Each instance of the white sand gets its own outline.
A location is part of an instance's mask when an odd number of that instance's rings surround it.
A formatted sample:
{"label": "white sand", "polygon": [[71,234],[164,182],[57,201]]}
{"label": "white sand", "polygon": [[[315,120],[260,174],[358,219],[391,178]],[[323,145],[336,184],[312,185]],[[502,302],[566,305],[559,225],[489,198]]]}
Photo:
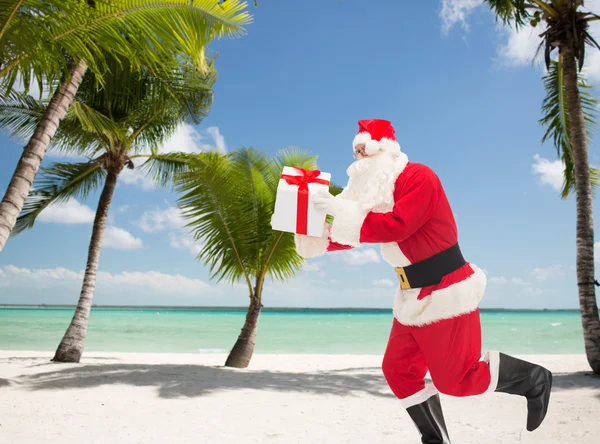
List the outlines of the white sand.
{"label": "white sand", "polygon": [[[389,390],[381,374],[379,356],[322,355],[255,355],[248,370],[222,368],[225,355],[87,353],[80,364],[53,364],[49,353],[0,351],[0,443],[282,443],[349,443],[372,444],[420,442],[412,422]],[[600,444],[600,378],[590,377],[585,357],[578,355],[524,357],[548,366],[556,375],[548,416],[540,429],[532,433],[525,431],[526,408],[523,398],[502,394],[492,394],[462,399],[443,396],[442,402],[453,443],[493,443]]]}

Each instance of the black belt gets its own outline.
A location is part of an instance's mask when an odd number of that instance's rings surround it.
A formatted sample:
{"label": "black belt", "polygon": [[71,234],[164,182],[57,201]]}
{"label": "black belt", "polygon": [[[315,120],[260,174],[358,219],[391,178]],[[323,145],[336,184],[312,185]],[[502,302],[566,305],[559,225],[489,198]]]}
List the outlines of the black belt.
{"label": "black belt", "polygon": [[402,289],[420,288],[439,284],[444,276],[456,270],[465,264],[466,262],[457,243],[453,246],[434,255],[420,262],[404,267],[395,267],[400,283]]}

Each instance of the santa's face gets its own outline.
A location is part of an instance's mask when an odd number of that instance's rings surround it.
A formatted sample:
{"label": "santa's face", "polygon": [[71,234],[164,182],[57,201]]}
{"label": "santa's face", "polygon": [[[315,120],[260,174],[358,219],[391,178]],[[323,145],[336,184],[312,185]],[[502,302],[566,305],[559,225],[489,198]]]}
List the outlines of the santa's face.
{"label": "santa's face", "polygon": [[364,144],[357,144],[354,150],[354,155],[353,155],[355,159],[360,160],[366,157],[370,157],[366,153],[366,145]]}

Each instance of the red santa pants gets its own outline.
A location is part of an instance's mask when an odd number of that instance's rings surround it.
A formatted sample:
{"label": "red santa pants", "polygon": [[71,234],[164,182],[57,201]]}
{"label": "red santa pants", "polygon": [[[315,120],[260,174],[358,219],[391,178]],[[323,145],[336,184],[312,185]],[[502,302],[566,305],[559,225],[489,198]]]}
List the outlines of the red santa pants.
{"label": "red santa pants", "polygon": [[[481,360],[481,331],[479,310],[467,314],[420,327],[406,326],[394,319],[387,347],[383,358],[382,369],[389,386],[394,394],[403,401],[404,408],[419,404],[438,392],[459,397],[477,395],[494,389],[491,383],[493,378],[488,363]],[[434,385],[426,385],[424,379],[428,370]]]}

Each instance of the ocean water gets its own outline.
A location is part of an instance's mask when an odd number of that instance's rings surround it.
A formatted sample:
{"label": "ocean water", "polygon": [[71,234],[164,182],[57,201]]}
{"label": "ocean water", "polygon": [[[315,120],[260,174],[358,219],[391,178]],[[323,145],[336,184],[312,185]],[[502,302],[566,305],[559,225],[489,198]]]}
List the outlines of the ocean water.
{"label": "ocean water", "polygon": [[[190,353],[228,353],[236,340],[244,321],[245,311],[240,309],[124,308],[92,308],[85,351],[119,352]],[[255,353],[291,353],[380,354],[384,352],[392,320],[392,310],[302,310],[264,309],[261,315]],[[580,317],[577,311],[485,311],[481,313],[483,337],[483,352],[490,349],[513,353],[542,354],[567,354],[584,352]],[[54,351],[73,316],[73,308],[0,308],[0,350],[17,350]]]}

